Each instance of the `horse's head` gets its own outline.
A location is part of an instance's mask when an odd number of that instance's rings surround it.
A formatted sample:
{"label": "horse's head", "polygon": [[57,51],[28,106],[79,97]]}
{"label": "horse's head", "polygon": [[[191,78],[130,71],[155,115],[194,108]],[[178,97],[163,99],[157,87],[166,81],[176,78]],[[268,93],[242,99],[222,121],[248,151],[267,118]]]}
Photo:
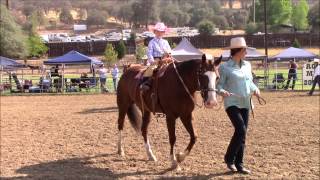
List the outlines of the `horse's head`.
{"label": "horse's head", "polygon": [[222,56],[216,60],[215,61],[211,60],[207,60],[205,55],[202,56],[202,60],[198,73],[198,85],[201,92],[201,95],[203,99],[205,107],[207,108],[211,108],[219,103],[217,101],[216,90],[216,83],[219,78],[218,67],[221,62]]}

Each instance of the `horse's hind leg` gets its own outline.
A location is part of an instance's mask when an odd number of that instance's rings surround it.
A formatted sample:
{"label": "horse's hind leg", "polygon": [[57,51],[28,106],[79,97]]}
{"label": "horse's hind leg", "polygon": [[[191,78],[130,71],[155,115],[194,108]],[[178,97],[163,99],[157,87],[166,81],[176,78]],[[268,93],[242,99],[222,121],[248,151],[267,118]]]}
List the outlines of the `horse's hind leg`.
{"label": "horse's hind leg", "polygon": [[151,147],[150,142],[147,135],[148,133],[148,126],[150,122],[150,112],[146,111],[145,111],[143,116],[143,120],[141,129],[142,135],[143,136],[146,150],[149,160],[153,161],[157,161],[157,159],[153,153],[151,149]]}
{"label": "horse's hind leg", "polygon": [[185,158],[190,152],[196,141],[196,137],[192,123],[192,119],[193,119],[191,112],[190,114],[185,116],[181,117],[181,120],[184,126],[188,132],[190,136],[190,142],[189,144],[183,153],[181,153],[177,154],[177,160],[178,162],[182,162]]}
{"label": "horse's hind leg", "polygon": [[118,128],[119,132],[118,137],[118,154],[122,156],[125,156],[124,150],[122,144],[122,132],[124,124],[125,117],[127,108],[119,107],[118,124]]}

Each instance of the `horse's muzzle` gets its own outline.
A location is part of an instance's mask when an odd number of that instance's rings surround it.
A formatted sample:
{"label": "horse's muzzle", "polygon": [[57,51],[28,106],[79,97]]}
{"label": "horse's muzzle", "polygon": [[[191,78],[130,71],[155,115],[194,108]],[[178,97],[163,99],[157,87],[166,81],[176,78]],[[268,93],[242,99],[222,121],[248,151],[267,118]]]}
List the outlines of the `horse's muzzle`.
{"label": "horse's muzzle", "polygon": [[213,100],[209,101],[206,101],[204,102],[204,106],[207,108],[213,108],[213,107],[218,105],[218,104],[217,100]]}

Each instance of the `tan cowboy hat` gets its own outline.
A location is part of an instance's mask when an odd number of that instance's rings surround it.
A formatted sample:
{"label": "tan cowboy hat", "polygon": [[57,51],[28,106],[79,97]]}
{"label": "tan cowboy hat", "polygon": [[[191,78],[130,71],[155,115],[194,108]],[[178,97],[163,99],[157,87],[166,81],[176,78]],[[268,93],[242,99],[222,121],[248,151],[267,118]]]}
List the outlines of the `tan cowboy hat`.
{"label": "tan cowboy hat", "polygon": [[232,38],[230,42],[230,46],[222,49],[228,49],[243,48],[247,48],[248,46],[247,47],[246,42],[244,38],[245,37],[234,37],[236,38]]}
{"label": "tan cowboy hat", "polygon": [[159,22],[154,26],[154,30],[157,31],[162,32],[166,32],[167,30],[167,26],[165,26],[165,24],[161,22]]}

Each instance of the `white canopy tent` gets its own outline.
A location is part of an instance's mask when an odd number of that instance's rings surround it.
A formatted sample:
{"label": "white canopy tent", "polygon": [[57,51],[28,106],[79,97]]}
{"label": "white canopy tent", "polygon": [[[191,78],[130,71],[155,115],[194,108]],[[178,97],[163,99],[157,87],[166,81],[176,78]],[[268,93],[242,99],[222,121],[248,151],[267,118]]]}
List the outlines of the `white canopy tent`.
{"label": "white canopy tent", "polygon": [[198,49],[193,46],[186,38],[182,38],[182,39],[178,45],[173,49],[172,48],[172,53],[171,53],[174,58],[180,61],[184,61],[194,59],[201,59],[201,58],[204,53]]}

